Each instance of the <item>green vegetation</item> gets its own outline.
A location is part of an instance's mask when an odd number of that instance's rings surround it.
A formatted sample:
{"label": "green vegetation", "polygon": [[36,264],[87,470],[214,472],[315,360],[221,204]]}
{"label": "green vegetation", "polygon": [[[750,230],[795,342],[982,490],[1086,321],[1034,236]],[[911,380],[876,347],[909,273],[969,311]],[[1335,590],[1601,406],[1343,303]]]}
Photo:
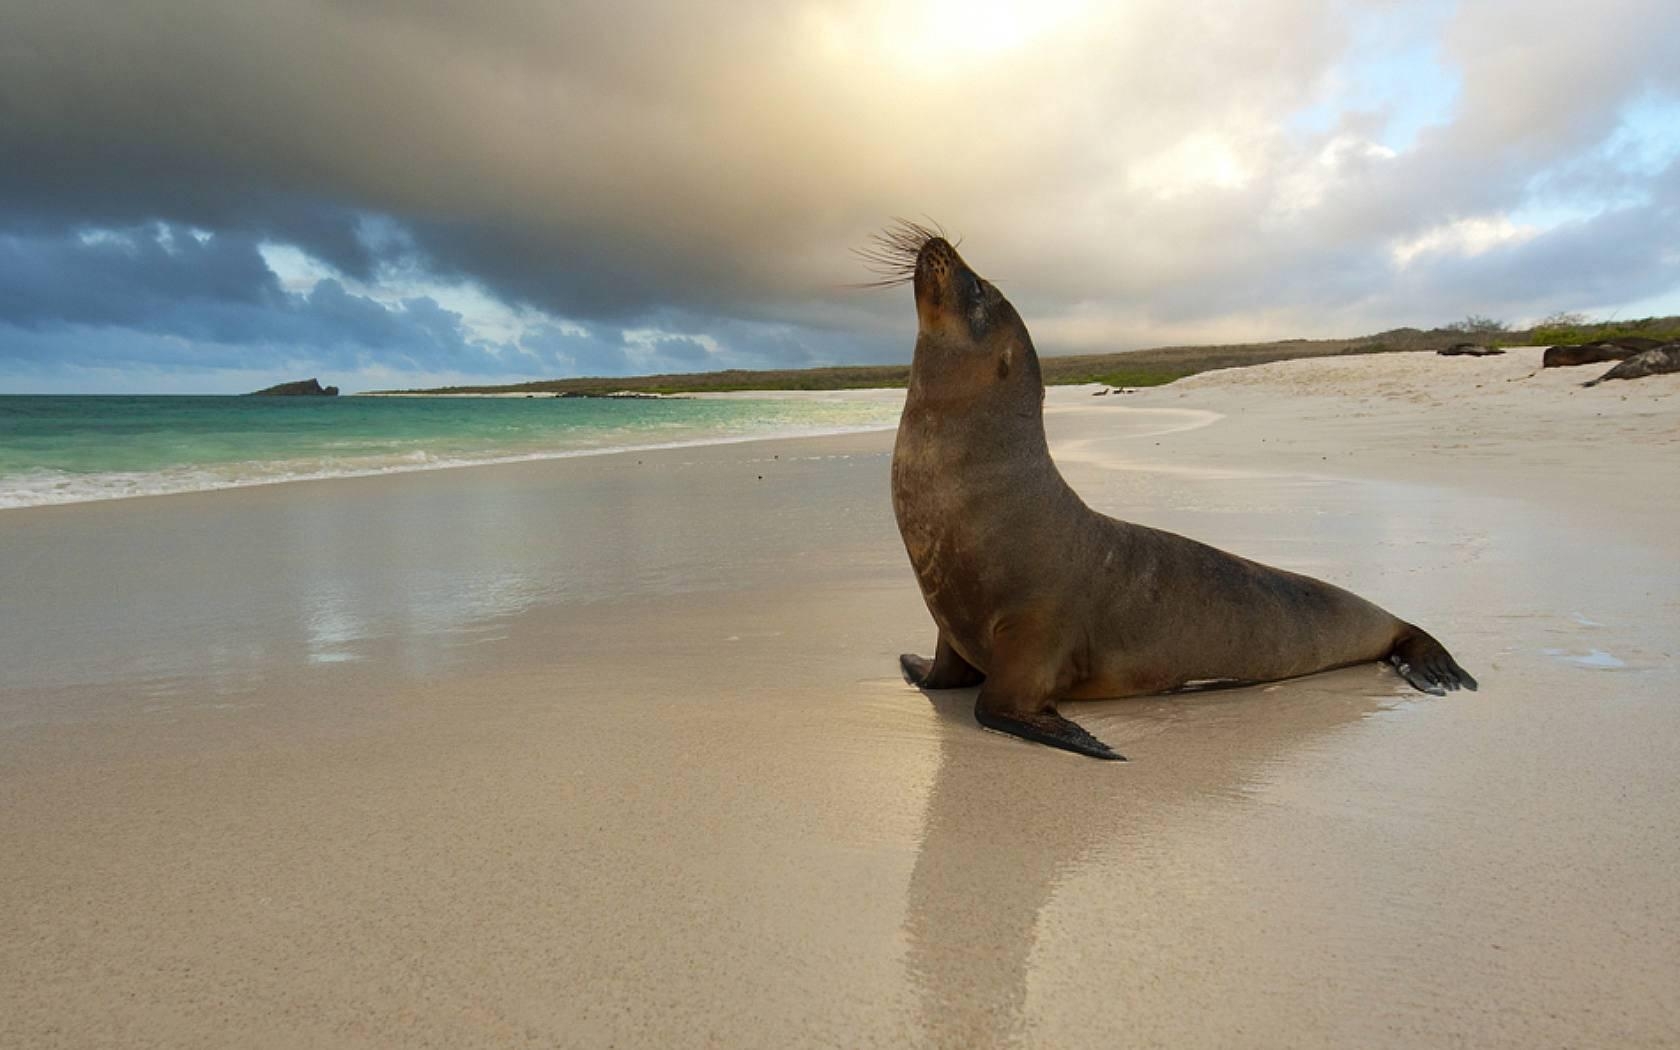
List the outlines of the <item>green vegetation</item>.
{"label": "green vegetation", "polygon": [[584,396],[598,396],[623,392],[657,394],[767,390],[823,390],[907,387],[909,365],[847,366],[792,370],[728,370],[716,372],[619,377],[587,377],[547,380],[500,386],[461,386],[387,392],[442,394],[514,394],[519,393]]}
{"label": "green vegetation", "polygon": [[[1569,323],[1546,323],[1555,319],[1548,318],[1525,334],[1525,345],[1584,345],[1619,337],[1641,337],[1669,341],[1680,340],[1680,317],[1664,317],[1622,321],[1610,321],[1594,323],[1582,319]],[[1508,337],[1501,342],[1512,345]]]}
{"label": "green vegetation", "polygon": [[1146,387],[1166,384],[1192,373],[1168,370],[1142,369],[1128,369],[1091,373],[1079,372],[1058,374],[1053,378],[1045,376],[1048,385],[1070,385],[1101,384],[1112,387]]}
{"label": "green vegetation", "polygon": [[1473,314],[1464,321],[1448,326],[1448,330],[1487,337],[1488,345],[1511,346],[1534,345],[1585,345],[1621,337],[1639,337],[1664,341],[1680,340],[1680,317],[1648,317],[1643,319],[1594,321],[1587,315],[1579,312],[1559,311],[1542,318],[1527,330],[1512,330],[1503,322]]}
{"label": "green vegetation", "polygon": [[[1155,386],[1209,370],[1248,366],[1298,358],[1392,352],[1437,351],[1468,340],[1499,346],[1584,344],[1625,334],[1680,341],[1680,317],[1648,318],[1636,321],[1593,323],[1580,314],[1554,314],[1530,330],[1512,330],[1502,321],[1473,314],[1462,321],[1430,330],[1401,328],[1355,338],[1202,346],[1173,346],[1107,354],[1040,355],[1044,381],[1050,385],[1101,383],[1115,387]],[[908,383],[909,364],[865,366],[840,366],[793,370],[730,370],[704,373],[557,379],[502,386],[463,386],[375,393],[510,394],[597,396],[621,392],[656,394],[767,390],[826,390],[905,387]]]}
{"label": "green vegetation", "polygon": [[1470,314],[1463,320],[1445,326],[1445,330],[1455,332],[1474,335],[1493,334],[1503,334],[1508,330],[1508,326],[1505,322],[1486,316],[1474,314]]}

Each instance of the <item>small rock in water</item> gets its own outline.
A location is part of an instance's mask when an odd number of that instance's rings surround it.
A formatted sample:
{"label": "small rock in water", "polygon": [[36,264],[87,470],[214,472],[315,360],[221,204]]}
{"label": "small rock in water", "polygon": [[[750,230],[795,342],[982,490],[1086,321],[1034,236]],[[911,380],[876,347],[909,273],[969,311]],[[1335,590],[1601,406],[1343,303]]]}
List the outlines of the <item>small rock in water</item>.
{"label": "small rock in water", "polygon": [[337,396],[340,390],[335,386],[322,387],[316,378],[306,380],[279,384],[254,392],[250,396]]}

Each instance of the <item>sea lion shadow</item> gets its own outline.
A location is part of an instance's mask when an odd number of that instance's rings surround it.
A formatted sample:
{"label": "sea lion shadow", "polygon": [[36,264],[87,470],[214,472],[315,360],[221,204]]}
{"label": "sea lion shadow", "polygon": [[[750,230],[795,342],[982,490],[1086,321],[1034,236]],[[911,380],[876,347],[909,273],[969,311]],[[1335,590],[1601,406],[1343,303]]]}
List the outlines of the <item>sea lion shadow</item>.
{"label": "sea lion shadow", "polygon": [[[1103,763],[979,729],[972,716],[977,688],[923,692],[937,719],[939,763],[928,797],[920,846],[910,881],[905,922],[907,974],[919,993],[927,1031],[954,1045],[999,1045],[1023,1039],[1027,990],[1041,912],[1062,886],[1093,862],[1112,865],[1117,857],[1156,853],[1190,806],[1241,803],[1259,776],[1282,755],[1396,704],[1395,677],[1374,667],[1345,669],[1291,682],[1067,705],[1068,713],[1132,756],[1132,763]],[[1124,925],[1125,915],[1109,912],[1099,921]]]}

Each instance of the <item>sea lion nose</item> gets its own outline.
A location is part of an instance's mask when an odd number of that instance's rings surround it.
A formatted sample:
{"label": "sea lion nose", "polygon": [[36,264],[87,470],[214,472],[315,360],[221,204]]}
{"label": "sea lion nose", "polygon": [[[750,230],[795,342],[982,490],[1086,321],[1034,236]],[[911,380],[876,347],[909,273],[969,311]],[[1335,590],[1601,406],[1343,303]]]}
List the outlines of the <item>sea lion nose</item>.
{"label": "sea lion nose", "polygon": [[938,237],[928,239],[918,252],[915,275],[924,280],[934,277],[942,279],[951,271],[955,257],[955,251],[945,239]]}

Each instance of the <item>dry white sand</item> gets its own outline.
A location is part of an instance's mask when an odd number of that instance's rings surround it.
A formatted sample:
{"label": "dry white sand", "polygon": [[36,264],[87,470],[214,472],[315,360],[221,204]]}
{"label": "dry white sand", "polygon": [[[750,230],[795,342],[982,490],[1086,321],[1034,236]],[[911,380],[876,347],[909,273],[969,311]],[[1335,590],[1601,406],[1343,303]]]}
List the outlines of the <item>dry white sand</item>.
{"label": "dry white sand", "polygon": [[888,433],[719,447],[0,512],[0,973],[0,1046],[1439,1046],[1671,1046],[1680,1041],[1680,685],[1674,641],[1680,620],[1680,376],[1580,390],[1581,368],[1535,375],[1536,352],[1482,360],[1403,355],[1297,362],[1216,374],[1133,395],[1053,391],[1048,425],[1065,473],[1094,507],[1350,586],[1435,632],[1484,683],[1481,693],[1424,698],[1378,666],[1203,696],[1069,705],[1069,713],[1133,759],[1100,764],[977,730],[968,691],[925,698],[897,680],[895,654],[933,642],[887,506]]}

